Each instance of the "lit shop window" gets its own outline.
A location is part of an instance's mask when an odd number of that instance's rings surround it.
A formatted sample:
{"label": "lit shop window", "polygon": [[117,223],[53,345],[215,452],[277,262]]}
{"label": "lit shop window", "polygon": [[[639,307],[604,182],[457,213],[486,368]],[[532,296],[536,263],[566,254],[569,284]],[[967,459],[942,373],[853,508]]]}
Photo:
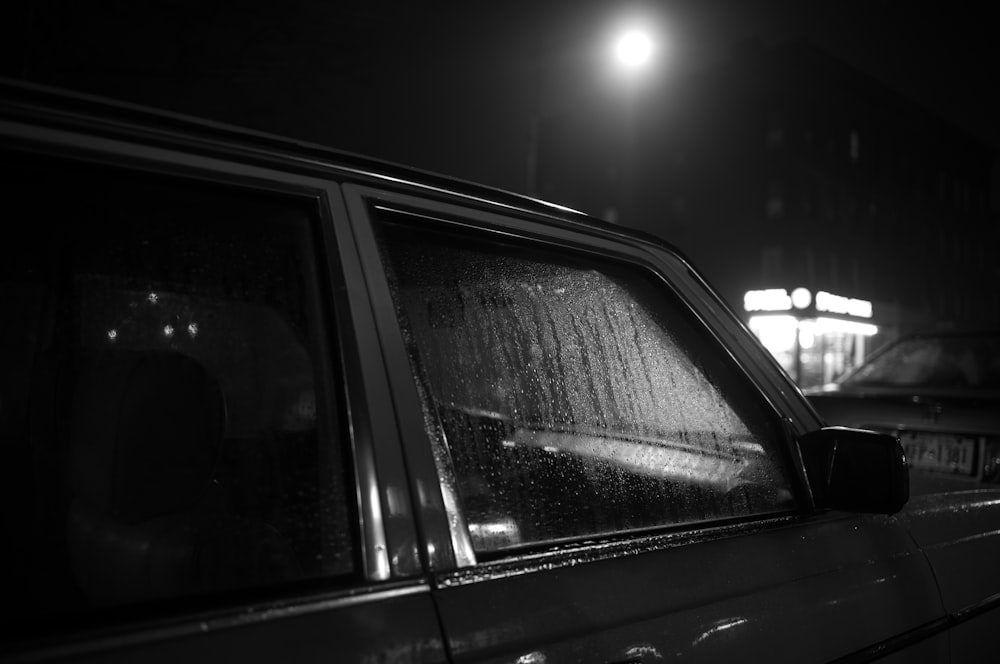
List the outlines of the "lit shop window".
{"label": "lit shop window", "polygon": [[744,309],[751,314],[747,324],[761,342],[799,385],[804,387],[829,382],[863,360],[869,346],[868,339],[878,333],[878,327],[870,321],[874,312],[870,301],[836,295],[825,291],[812,292],[800,287],[789,292],[785,289],[771,289],[748,291],[744,297]]}

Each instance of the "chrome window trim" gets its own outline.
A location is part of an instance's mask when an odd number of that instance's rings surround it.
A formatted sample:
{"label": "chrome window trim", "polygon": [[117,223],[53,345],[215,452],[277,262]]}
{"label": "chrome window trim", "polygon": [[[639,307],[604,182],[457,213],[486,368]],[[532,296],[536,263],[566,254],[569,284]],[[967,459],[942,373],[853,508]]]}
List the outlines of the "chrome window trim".
{"label": "chrome window trim", "polygon": [[[411,390],[400,390],[400,381],[406,380],[413,387],[412,374],[408,364],[399,365],[389,360],[405,356],[405,350],[395,311],[392,306],[385,274],[378,251],[365,200],[366,187],[346,182],[343,186],[345,201],[357,243],[357,254],[370,298],[368,304],[374,324],[371,335],[381,349],[388,393],[384,403],[393,405],[391,418],[397,428],[402,445],[410,483],[411,506],[422,515],[418,520],[422,539],[418,554],[430,570],[448,569],[454,566],[456,555],[463,555],[461,541],[453,541],[450,535],[444,536],[440,530],[450,528],[451,516],[440,519],[429,515],[446,511],[444,494],[441,490],[436,472],[428,469],[428,465],[436,463],[424,453],[424,447],[429,454],[431,447],[426,445],[422,420],[418,423],[405,419],[422,412],[416,392]],[[415,440],[412,433],[418,429],[422,441]]]}
{"label": "chrome window trim", "polygon": [[637,555],[739,536],[800,522],[801,516],[793,514],[770,514],[725,521],[719,520],[668,526],[669,531],[653,528],[642,531],[628,531],[586,538],[582,540],[553,546],[539,545],[535,550],[499,556],[486,561],[480,561],[473,568],[461,568],[436,575],[435,580],[438,587],[447,588],[476,584],[488,581],[576,566],[582,562],[589,563]]}

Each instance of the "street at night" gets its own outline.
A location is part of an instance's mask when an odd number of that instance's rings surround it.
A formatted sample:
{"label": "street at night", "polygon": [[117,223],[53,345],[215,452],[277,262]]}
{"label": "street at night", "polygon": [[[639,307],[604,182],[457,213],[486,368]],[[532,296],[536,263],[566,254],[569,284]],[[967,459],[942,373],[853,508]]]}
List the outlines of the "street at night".
{"label": "street at night", "polygon": [[986,9],[917,1],[670,0],[521,3],[395,3],[29,0],[7,8],[0,24],[0,178],[9,236],[0,245],[0,498],[6,530],[0,552],[2,662],[275,661],[559,664],[563,662],[992,662],[1000,619],[1000,404],[1000,54]]}

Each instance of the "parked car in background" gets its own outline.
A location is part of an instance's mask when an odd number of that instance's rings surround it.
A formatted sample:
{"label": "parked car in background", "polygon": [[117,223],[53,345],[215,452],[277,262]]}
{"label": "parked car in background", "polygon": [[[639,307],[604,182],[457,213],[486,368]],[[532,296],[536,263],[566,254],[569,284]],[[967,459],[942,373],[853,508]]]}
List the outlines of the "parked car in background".
{"label": "parked car in background", "polygon": [[6,233],[0,248],[0,507],[2,511],[0,657],[5,662],[474,662],[851,661],[983,662],[1000,627],[1000,490],[910,500],[902,448],[892,434],[824,426],[813,407],[680,253],[659,240],[524,197],[290,140],[39,87],[0,81],[0,169]]}
{"label": "parked car in background", "polygon": [[882,431],[899,437],[911,468],[911,490],[915,493],[941,490],[966,489],[1000,482],[1000,331],[951,331],[911,335],[898,339],[876,353],[867,361],[832,384],[805,392],[827,423]]}

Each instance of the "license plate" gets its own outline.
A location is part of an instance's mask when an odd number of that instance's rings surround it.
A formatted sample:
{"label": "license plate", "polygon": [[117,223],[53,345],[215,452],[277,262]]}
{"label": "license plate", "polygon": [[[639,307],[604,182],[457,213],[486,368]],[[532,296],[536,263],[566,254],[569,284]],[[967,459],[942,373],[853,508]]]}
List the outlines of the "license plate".
{"label": "license plate", "polygon": [[899,432],[901,442],[909,464],[914,468],[931,471],[958,474],[973,475],[975,471],[974,459],[975,453],[975,439],[956,435],[909,432]]}

